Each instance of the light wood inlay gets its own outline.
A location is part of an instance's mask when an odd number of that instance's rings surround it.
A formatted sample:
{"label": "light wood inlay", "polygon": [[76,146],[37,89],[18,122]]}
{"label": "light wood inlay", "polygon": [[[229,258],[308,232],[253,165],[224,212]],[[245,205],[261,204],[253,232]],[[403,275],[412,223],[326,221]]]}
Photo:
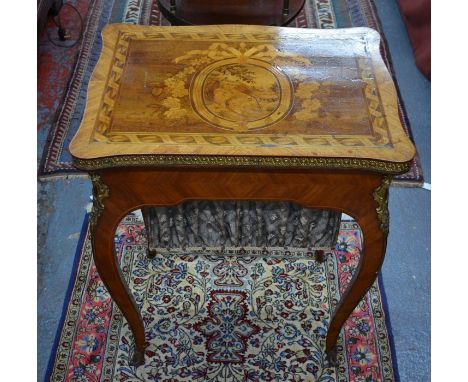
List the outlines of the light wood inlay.
{"label": "light wood inlay", "polygon": [[312,30],[256,26],[148,27],[113,24],[104,29],[102,54],[90,82],[86,110],[82,124],[69,149],[76,159],[88,160],[126,155],[168,155],[250,157],[349,158],[401,163],[409,162],[414,155],[414,148],[404,132],[398,117],[396,92],[390,76],[380,56],[378,33],[368,28],[329,30]]}

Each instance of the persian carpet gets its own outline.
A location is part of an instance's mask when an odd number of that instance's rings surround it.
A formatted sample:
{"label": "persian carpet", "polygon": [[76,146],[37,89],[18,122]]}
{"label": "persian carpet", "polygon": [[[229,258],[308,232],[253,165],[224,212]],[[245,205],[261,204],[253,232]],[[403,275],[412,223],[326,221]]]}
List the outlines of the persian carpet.
{"label": "persian carpet", "polygon": [[47,375],[47,381],[154,381],[167,382],[188,381],[235,382],[274,381],[369,382],[397,380],[396,364],[380,286],[377,281],[345,324],[338,341],[339,368],[329,367],[324,358],[325,337],[330,318],[331,306],[336,305],[357,265],[361,244],[361,232],[355,222],[342,222],[337,248],[327,254],[325,263],[316,263],[311,254],[298,249],[275,250],[273,255],[265,258],[261,248],[246,249],[244,256],[235,256],[239,251],[226,249],[224,256],[201,249],[177,255],[166,253],[149,260],[146,256],[147,243],[141,215],[131,214],[120,223],[115,236],[116,252],[122,271],[143,317],[148,345],[145,354],[145,364],[137,368],[130,366],[128,362],[132,355],[132,335],[126,321],[112,300],[97,273],[93,262],[86,222],[78,248],[75,265]]}
{"label": "persian carpet", "polygon": [[[48,99],[42,103],[46,104],[40,111],[41,115],[47,114],[52,115],[56,109],[57,115],[54,121],[43,122],[44,116],[39,123],[40,127],[49,129],[48,137],[45,143],[39,167],[39,176],[81,173],[73,166],[68,147],[70,142],[79,127],[84,110],[87,86],[94,67],[99,57],[101,46],[100,30],[107,24],[121,22],[137,24],[164,25],[170,25],[161,15],[158,9],[156,0],[96,0],[90,4],[87,16],[86,27],[78,56],[73,73],[68,83],[68,88],[63,99],[51,92],[42,91],[40,80],[38,92]],[[382,54],[396,82],[382,29],[375,9],[371,0],[307,0],[304,8],[290,26],[302,28],[339,28],[365,26],[377,29],[383,38]],[[419,157],[415,158],[409,172],[395,177],[393,184],[403,186],[420,186],[423,182],[422,170],[419,161]],[[412,140],[412,135],[403,105],[400,100],[399,105],[400,116],[404,128]],[[88,3],[89,0],[76,0],[80,3]],[[61,75],[66,76],[62,69]]]}

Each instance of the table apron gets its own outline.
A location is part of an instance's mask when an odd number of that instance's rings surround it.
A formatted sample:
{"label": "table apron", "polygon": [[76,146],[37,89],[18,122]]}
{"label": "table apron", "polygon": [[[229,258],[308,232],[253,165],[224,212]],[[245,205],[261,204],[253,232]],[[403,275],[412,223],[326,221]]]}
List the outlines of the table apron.
{"label": "table apron", "polygon": [[124,168],[100,170],[95,172],[110,190],[108,202],[116,203],[123,216],[131,211],[144,206],[169,206],[192,200],[236,200],[269,201],[291,201],[307,208],[329,209],[341,211],[358,220],[369,207],[369,197],[382,181],[383,175],[369,172],[343,171],[326,172],[321,170],[309,171],[275,171],[259,169],[248,170],[244,169],[222,169],[218,170],[202,169],[147,169]]}

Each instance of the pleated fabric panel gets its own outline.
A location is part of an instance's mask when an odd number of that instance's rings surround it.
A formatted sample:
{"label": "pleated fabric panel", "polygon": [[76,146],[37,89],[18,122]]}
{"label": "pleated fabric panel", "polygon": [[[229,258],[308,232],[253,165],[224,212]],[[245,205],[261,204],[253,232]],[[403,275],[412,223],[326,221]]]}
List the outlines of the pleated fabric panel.
{"label": "pleated fabric panel", "polygon": [[176,206],[143,208],[142,212],[149,235],[150,249],[165,248],[210,247],[283,247],[306,248],[332,248],[336,243],[341,218],[341,213],[334,211],[304,208],[294,203],[288,202],[225,201],[191,201]]}

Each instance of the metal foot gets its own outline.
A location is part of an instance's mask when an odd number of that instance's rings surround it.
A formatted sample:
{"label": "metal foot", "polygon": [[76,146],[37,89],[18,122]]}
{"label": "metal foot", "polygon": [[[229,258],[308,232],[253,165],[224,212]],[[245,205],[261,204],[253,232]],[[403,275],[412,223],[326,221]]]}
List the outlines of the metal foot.
{"label": "metal foot", "polygon": [[148,248],[147,251],[147,256],[149,259],[153,259],[156,256],[157,252],[155,249],[152,249]]}
{"label": "metal foot", "polygon": [[337,351],[336,347],[333,347],[331,350],[326,352],[326,359],[330,367],[338,367],[339,365],[339,363],[337,359]]}
{"label": "metal foot", "polygon": [[314,254],[315,258],[316,261],[320,263],[321,263],[325,262],[326,258],[326,257],[323,250],[316,250]]}
{"label": "metal foot", "polygon": [[145,361],[144,360],[144,352],[141,352],[136,349],[134,349],[134,352],[132,357],[129,363],[131,365],[129,366],[137,367],[139,366],[144,365]]}

